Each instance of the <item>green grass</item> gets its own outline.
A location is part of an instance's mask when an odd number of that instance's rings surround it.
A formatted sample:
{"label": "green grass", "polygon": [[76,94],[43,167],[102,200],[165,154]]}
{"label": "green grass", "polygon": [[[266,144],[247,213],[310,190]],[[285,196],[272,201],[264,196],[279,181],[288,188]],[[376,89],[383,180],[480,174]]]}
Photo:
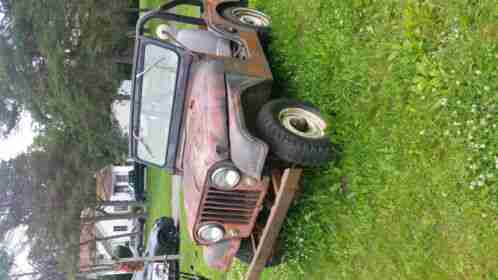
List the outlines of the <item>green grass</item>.
{"label": "green grass", "polygon": [[[356,0],[347,1],[257,0],[250,3],[273,17],[272,42],[268,48],[279,94],[311,101],[332,119],[330,137],[337,146],[337,161],[326,168],[306,171],[304,179],[304,194],[294,203],[281,235],[285,251],[283,265],[265,271],[263,279],[498,279],[498,182],[498,128],[498,4],[494,1],[436,1],[390,1]],[[238,263],[228,275],[214,274],[202,267],[202,254],[185,241],[182,247],[185,264],[193,264],[196,270],[213,279],[241,279],[246,267]]]}
{"label": "green grass", "polygon": [[[147,206],[148,218],[146,222],[145,229],[146,234],[151,230],[156,219],[163,216],[171,217],[171,177],[165,172],[158,168],[151,167],[147,169]],[[148,237],[148,234],[144,235]]]}
{"label": "green grass", "polygon": [[[343,1],[258,0],[251,3],[272,16],[273,28],[270,56],[278,87],[286,95],[308,100],[316,104],[333,119],[330,137],[338,146],[338,161],[327,168],[306,171],[303,197],[296,202],[284,227],[285,265],[266,271],[264,279],[498,279],[497,207],[498,95],[498,5],[496,1]],[[245,268],[239,265],[232,274],[232,279],[239,279]]]}
{"label": "green grass", "polygon": [[163,2],[164,1],[154,0],[140,0],[139,3],[139,7],[142,8],[151,8],[149,9],[158,8]]}

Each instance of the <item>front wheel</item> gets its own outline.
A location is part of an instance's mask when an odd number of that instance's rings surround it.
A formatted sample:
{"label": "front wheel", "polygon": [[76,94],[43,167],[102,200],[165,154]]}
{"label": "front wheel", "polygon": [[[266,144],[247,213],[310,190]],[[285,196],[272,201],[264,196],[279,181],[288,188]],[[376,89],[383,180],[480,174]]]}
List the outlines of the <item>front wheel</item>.
{"label": "front wheel", "polygon": [[221,11],[221,15],[226,19],[240,26],[253,29],[260,32],[264,32],[268,31],[271,25],[271,21],[269,16],[264,13],[257,10],[245,7],[233,6],[228,6]]}
{"label": "front wheel", "polygon": [[268,143],[272,152],[281,159],[290,163],[306,166],[317,166],[322,165],[329,161],[331,150],[331,143],[325,132],[327,128],[327,123],[318,110],[314,107],[305,103],[289,99],[276,99],[264,105],[258,114],[257,123],[257,127],[261,138]]}

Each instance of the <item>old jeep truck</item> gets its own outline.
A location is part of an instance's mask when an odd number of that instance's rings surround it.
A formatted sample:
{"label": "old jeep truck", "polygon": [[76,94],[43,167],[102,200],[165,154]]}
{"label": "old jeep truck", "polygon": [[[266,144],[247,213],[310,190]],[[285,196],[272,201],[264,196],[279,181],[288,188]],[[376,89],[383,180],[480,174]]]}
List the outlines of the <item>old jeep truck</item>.
{"label": "old jeep truck", "polygon": [[[272,74],[260,41],[259,36],[267,32],[270,26],[270,18],[261,12],[242,6],[239,1],[217,0],[175,0],[164,5],[159,9],[145,14],[137,23],[134,61],[129,154],[141,163],[162,167],[172,173],[183,177],[184,204],[186,208],[189,234],[197,244],[204,247],[205,260],[210,266],[226,271],[241,247],[241,242],[250,238],[270,187],[272,164],[277,161],[296,166],[316,166],[324,163],[329,159],[330,143],[326,135],[327,124],[316,108],[306,103],[288,99],[270,100]],[[200,9],[202,16],[198,17],[187,16],[172,12],[180,5],[192,5]],[[154,32],[151,27],[152,22],[156,22]]]}

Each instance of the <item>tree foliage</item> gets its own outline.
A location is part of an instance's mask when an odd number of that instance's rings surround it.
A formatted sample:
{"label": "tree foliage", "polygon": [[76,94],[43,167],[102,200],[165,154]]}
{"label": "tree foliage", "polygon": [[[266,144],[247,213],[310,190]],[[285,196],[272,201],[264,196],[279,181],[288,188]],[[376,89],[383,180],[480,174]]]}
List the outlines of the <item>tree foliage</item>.
{"label": "tree foliage", "polygon": [[125,158],[126,142],[116,122],[111,116],[111,104],[116,96],[119,83],[124,78],[113,59],[131,46],[124,33],[128,28],[124,12],[128,1],[70,0],[0,0],[0,11],[4,16],[0,20],[0,136],[5,137],[15,128],[23,110],[29,111],[38,125],[38,135],[29,151],[9,161],[0,162],[0,236],[21,224],[28,226],[27,234],[31,242],[30,256],[34,267],[48,279],[57,279],[66,275],[60,271],[74,270],[79,250],[80,210],[95,202],[95,182],[93,174],[107,164],[120,161]]}

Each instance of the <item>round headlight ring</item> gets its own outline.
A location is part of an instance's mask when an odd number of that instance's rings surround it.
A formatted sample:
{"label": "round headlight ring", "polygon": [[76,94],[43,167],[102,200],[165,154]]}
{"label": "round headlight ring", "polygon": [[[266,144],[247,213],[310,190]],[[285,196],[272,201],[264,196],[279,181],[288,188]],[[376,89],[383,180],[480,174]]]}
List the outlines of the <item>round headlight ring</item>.
{"label": "round headlight ring", "polygon": [[211,243],[215,243],[223,239],[224,235],[225,235],[225,231],[223,227],[217,224],[205,224],[207,225],[203,225],[198,229],[197,234],[200,239],[204,242]]}
{"label": "round headlight ring", "polygon": [[221,166],[217,168],[211,173],[210,178],[212,184],[216,187],[222,189],[229,190],[235,188],[239,183],[241,179],[241,174],[236,168],[232,166],[227,165],[225,166]]}

